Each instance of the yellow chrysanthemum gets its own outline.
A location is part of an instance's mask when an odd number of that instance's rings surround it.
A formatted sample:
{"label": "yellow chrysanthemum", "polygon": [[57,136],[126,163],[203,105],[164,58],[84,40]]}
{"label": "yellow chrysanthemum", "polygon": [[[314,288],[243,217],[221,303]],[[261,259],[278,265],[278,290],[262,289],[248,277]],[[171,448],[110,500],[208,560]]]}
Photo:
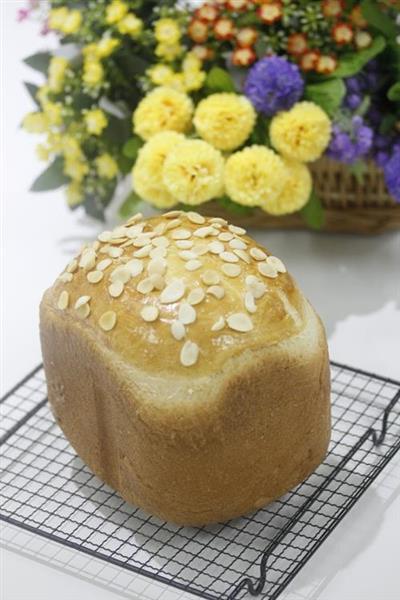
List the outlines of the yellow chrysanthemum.
{"label": "yellow chrysanthemum", "polygon": [[57,93],[61,91],[62,89],[65,77],[65,73],[67,69],[69,64],[67,59],[63,57],[52,57],[50,61],[48,75],[48,87],[50,91]]}
{"label": "yellow chrysanthemum", "polygon": [[202,61],[198,58],[194,52],[189,52],[185,57],[182,63],[182,68],[184,72],[188,72],[199,71],[202,69]]}
{"label": "yellow chrysanthemum", "polygon": [[162,86],[168,84],[174,74],[174,72],[170,66],[159,63],[153,66],[152,68],[148,69],[147,74],[152,82],[153,83],[158,86]]}
{"label": "yellow chrysanthemum", "polygon": [[43,105],[43,111],[47,117],[50,124],[56,126],[62,123],[62,103],[57,103],[46,101]]}
{"label": "yellow chrysanthemum", "polygon": [[327,114],[318,106],[311,102],[304,101],[296,104],[290,111],[280,113],[273,118],[270,128],[270,135],[272,144],[280,153],[288,158],[304,162],[309,162],[318,159],[323,153],[329,144],[331,133],[331,123]]}
{"label": "yellow chrysanthemum", "polygon": [[307,166],[299,162],[286,159],[284,161],[288,174],[288,178],[281,193],[275,198],[269,197],[262,207],[266,212],[275,215],[289,214],[298,211],[306,205],[310,196],[312,188],[312,177]]}
{"label": "yellow chrysanthemum", "polygon": [[121,0],[114,0],[106,7],[106,22],[109,24],[113,24],[118,22],[122,20],[128,12],[128,5]]}
{"label": "yellow chrysanthemum", "polygon": [[136,37],[140,35],[143,29],[143,21],[134,14],[133,13],[129,13],[117,24],[117,28],[119,32],[123,35],[129,35],[132,37]]}
{"label": "yellow chrysanthemum", "polygon": [[90,59],[91,60],[85,60],[84,65],[82,78],[84,83],[89,87],[96,87],[102,82],[104,75],[104,69],[99,61]]}
{"label": "yellow chrysanthemum", "polygon": [[184,135],[172,131],[164,132],[155,135],[141,149],[132,173],[134,187],[139,196],[158,208],[169,208],[178,202],[169,192],[163,182],[163,169],[166,158],[174,147],[184,140]]}
{"label": "yellow chrysanthemum", "polygon": [[147,141],[154,135],[162,131],[175,131],[183,133],[187,130],[191,122],[193,111],[193,104],[190,98],[183,93],[166,87],[159,87],[148,94],[139,104],[133,115],[134,132]]}
{"label": "yellow chrysanthemum", "polygon": [[114,158],[108,153],[103,153],[102,155],[98,156],[95,160],[97,171],[100,176],[107,179],[111,179],[115,178],[118,173],[118,165]]}
{"label": "yellow chrysanthemum", "polygon": [[202,88],[204,84],[206,77],[206,73],[203,71],[199,71],[185,71],[183,74],[183,80],[185,89],[187,92],[196,91]]}
{"label": "yellow chrysanthemum", "polygon": [[44,113],[40,112],[33,112],[28,114],[23,118],[22,126],[27,132],[31,133],[35,133],[39,134],[48,131],[50,123],[48,117]]}
{"label": "yellow chrysanthemum", "polygon": [[89,169],[88,165],[84,162],[80,160],[66,159],[64,165],[64,174],[70,177],[74,181],[81,182],[85,175],[88,173]]}
{"label": "yellow chrysanthemum", "polygon": [[171,62],[178,58],[182,53],[184,49],[183,46],[178,43],[173,44],[165,43],[159,43],[156,48],[155,52],[156,56],[169,62]]}
{"label": "yellow chrysanthemum", "polygon": [[83,199],[83,194],[81,186],[78,181],[74,181],[69,185],[67,186],[66,191],[67,202],[70,207],[73,207],[81,203]]}
{"label": "yellow chrysanthemum", "polygon": [[73,34],[78,32],[81,26],[82,22],[82,14],[79,10],[75,10],[69,11],[59,28],[61,32],[67,35]]}
{"label": "yellow chrysanthemum", "polygon": [[[101,59],[110,56],[119,45],[120,43],[118,39],[112,38],[103,38],[96,44],[94,44],[94,48],[95,56]],[[89,51],[86,52],[89,53]]]}
{"label": "yellow chrysanthemum", "polygon": [[237,148],[243,144],[253,130],[256,118],[256,113],[253,106],[247,98],[233,93],[218,93],[210,96],[200,102],[196,110],[193,122],[199,135],[204,139],[217,148],[224,151],[231,151]]}
{"label": "yellow chrysanthemum", "polygon": [[159,20],[155,24],[154,33],[157,41],[162,44],[176,44],[180,41],[181,35],[179,24],[174,19],[170,18],[164,18]]}
{"label": "yellow chrysanthemum", "polygon": [[50,29],[61,30],[61,28],[68,15],[68,9],[65,7],[61,7],[50,10],[49,14],[48,25]]}
{"label": "yellow chrysanthemum", "polygon": [[224,165],[224,160],[220,152],[203,140],[185,140],[172,149],[165,161],[163,172],[163,181],[169,191],[176,200],[191,205],[196,205],[206,202],[223,194],[224,187],[223,183]]}
{"label": "yellow chrysanthemum", "polygon": [[108,122],[107,118],[103,110],[99,109],[93,109],[86,112],[84,116],[85,125],[88,132],[93,135],[100,135],[105,127],[107,126]]}
{"label": "yellow chrysanthemum", "polygon": [[272,150],[264,146],[252,145],[232,155],[226,162],[224,178],[226,191],[230,198],[241,205],[254,206],[261,206],[270,200],[277,198],[282,191],[288,176],[286,167],[282,159]]}

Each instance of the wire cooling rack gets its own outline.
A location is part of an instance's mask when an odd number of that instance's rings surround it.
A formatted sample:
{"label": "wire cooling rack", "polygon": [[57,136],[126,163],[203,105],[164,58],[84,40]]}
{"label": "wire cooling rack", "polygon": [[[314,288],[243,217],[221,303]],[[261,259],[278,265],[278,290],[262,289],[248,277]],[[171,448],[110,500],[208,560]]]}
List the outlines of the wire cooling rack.
{"label": "wire cooling rack", "polygon": [[333,435],[329,453],[324,462],[305,482],[265,509],[228,523],[200,528],[184,528],[163,522],[126,503],[114,492],[95,477],[76,455],[55,423],[48,406],[43,368],[39,367],[1,399],[0,443],[3,469],[0,479],[0,518],[9,523],[132,572],[138,573],[207,599],[241,599],[256,596],[270,600],[275,600],[400,448],[400,383],[341,365],[332,363]]}

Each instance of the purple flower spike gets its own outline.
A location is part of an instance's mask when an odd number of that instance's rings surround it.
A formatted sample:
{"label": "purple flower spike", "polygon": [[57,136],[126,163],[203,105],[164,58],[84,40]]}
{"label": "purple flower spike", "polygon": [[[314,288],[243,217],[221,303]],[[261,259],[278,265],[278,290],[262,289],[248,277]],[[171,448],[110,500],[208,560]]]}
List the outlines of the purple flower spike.
{"label": "purple flower spike", "polygon": [[390,194],[391,194],[396,201],[400,203],[400,148],[394,151],[390,159],[384,167],[384,173],[386,185]]}
{"label": "purple flower spike", "polygon": [[304,89],[304,83],[299,69],[297,65],[290,63],[285,59],[277,56],[271,56],[260,59],[250,70],[244,88],[244,93],[253,104],[257,111],[267,116],[272,116],[279,111],[290,109],[302,97]]}
{"label": "purple flower spike", "polygon": [[327,151],[327,155],[334,159],[348,164],[352,164],[359,159],[363,158],[368,154],[371,149],[373,141],[373,132],[371,128],[366,125],[360,116],[356,116],[352,118],[351,125],[348,130],[344,131],[338,124],[334,124],[332,128],[332,137]]}

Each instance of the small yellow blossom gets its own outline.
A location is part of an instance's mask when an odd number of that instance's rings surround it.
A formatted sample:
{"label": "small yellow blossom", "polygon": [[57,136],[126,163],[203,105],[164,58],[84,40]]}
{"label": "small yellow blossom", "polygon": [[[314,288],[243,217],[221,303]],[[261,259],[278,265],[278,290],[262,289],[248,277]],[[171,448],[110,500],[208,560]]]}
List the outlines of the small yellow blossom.
{"label": "small yellow blossom", "polygon": [[78,10],[69,11],[59,28],[61,32],[67,35],[77,33],[81,27],[82,21],[82,13]]}
{"label": "small yellow blossom", "polygon": [[62,150],[62,136],[57,132],[50,132],[47,137],[47,142],[48,148],[51,153],[60,153]]}
{"label": "small yellow blossom", "polygon": [[112,24],[116,23],[120,21],[124,18],[128,11],[128,7],[126,3],[121,0],[114,0],[106,7],[106,21],[108,24]]}
{"label": "small yellow blossom", "polygon": [[43,104],[43,111],[47,117],[50,124],[56,126],[62,124],[62,104],[48,101]]}
{"label": "small yellow blossom", "polygon": [[204,84],[206,77],[206,73],[203,71],[187,71],[183,73],[185,90],[188,92],[196,91],[202,88]]}
{"label": "small yellow blossom", "polygon": [[288,178],[280,194],[274,198],[271,196],[262,204],[262,208],[267,212],[274,215],[278,215],[289,214],[298,211],[306,205],[310,197],[312,186],[312,178],[308,167],[302,163],[288,160],[283,160],[288,173]]}
{"label": "small yellow blossom", "polygon": [[98,59],[98,45],[95,43],[90,43],[82,48],[82,53],[85,59],[89,61]]}
{"label": "small yellow blossom", "polygon": [[153,68],[148,69],[147,74],[152,82],[156,85],[160,86],[168,84],[174,74],[174,72],[170,66],[159,63],[152,67]]}
{"label": "small yellow blossom", "polygon": [[31,133],[35,133],[39,134],[48,131],[49,125],[49,121],[48,116],[41,112],[33,112],[28,114],[23,118],[22,126],[27,132]]}
{"label": "small yellow blossom", "polygon": [[78,181],[74,181],[66,188],[66,194],[68,206],[73,207],[81,203],[83,199],[83,194],[81,186]]}
{"label": "small yellow blossom", "polygon": [[71,135],[66,135],[61,138],[62,150],[64,155],[67,160],[74,161],[79,160],[83,158],[83,154],[81,148],[77,139]]}
{"label": "small yellow blossom", "polygon": [[171,150],[179,143],[184,140],[184,135],[174,132],[163,132],[155,135],[142,147],[132,173],[134,187],[139,196],[158,208],[169,208],[177,204],[177,200],[169,192],[163,182],[162,176],[164,164],[167,157]]}
{"label": "small yellow blossom", "polygon": [[249,206],[263,206],[277,198],[282,191],[288,178],[288,173],[284,161],[272,150],[264,146],[253,145],[233,154],[226,162],[224,178],[227,193],[232,200],[242,205]]}
{"label": "small yellow blossom", "polygon": [[48,100],[48,97],[50,90],[49,86],[46,84],[39,88],[36,94],[36,97],[41,106]]}
{"label": "small yellow blossom", "polygon": [[183,73],[174,73],[170,79],[167,86],[168,87],[175,90],[183,93],[186,92],[186,88],[185,79]]}
{"label": "small yellow blossom", "polygon": [[118,22],[117,27],[118,31],[123,35],[129,35],[132,37],[136,37],[140,35],[143,29],[143,21],[132,13],[128,13],[122,20]]}
{"label": "small yellow blossom", "polygon": [[222,195],[224,190],[223,180],[224,168],[224,160],[220,152],[203,140],[185,140],[174,147],[166,158],[163,169],[163,181],[168,190],[177,201],[192,205],[197,205],[218,197]]}
{"label": "small yellow blossom", "polygon": [[95,47],[95,53],[96,57],[101,59],[110,56],[119,45],[120,43],[118,39],[112,38],[102,38],[98,43],[94,45]]}
{"label": "small yellow blossom", "polygon": [[64,166],[64,174],[70,177],[74,181],[81,182],[84,177],[88,172],[89,168],[87,164],[81,160],[77,160],[66,158]]}
{"label": "small yellow blossom", "polygon": [[190,98],[184,93],[165,87],[158,87],[147,95],[139,104],[133,115],[134,132],[147,141],[154,135],[162,131],[176,131],[182,133],[186,131],[190,126],[193,112],[193,104]]}
{"label": "small yellow blossom", "polygon": [[49,160],[50,156],[50,152],[49,147],[44,144],[38,144],[35,149],[36,155],[37,156],[39,160],[46,162]]}
{"label": "small yellow blossom", "polygon": [[51,58],[49,66],[48,77],[48,86],[50,91],[57,93],[62,91],[63,86],[65,77],[65,73],[67,69],[69,64],[67,59],[63,57],[56,56]]}
{"label": "small yellow blossom", "polygon": [[202,61],[197,57],[195,53],[191,52],[189,52],[184,59],[182,64],[182,68],[184,72],[187,72],[200,71],[202,67]]}
{"label": "small yellow blossom", "polygon": [[285,157],[302,162],[310,162],[316,160],[322,155],[329,143],[331,134],[331,123],[327,114],[317,105],[311,102],[304,101],[296,104],[288,111],[278,113],[272,120],[270,128],[270,134],[272,145]]}
{"label": "small yellow blossom", "polygon": [[89,87],[95,87],[99,85],[102,81],[104,76],[104,69],[99,61],[89,59],[84,62],[83,74],[82,78],[84,83]]}
{"label": "small yellow blossom", "polygon": [[161,43],[157,45],[155,52],[158,57],[164,59],[169,62],[171,62],[177,58],[181,55],[183,51],[183,47],[179,44],[173,44]]}
{"label": "small yellow blossom", "polygon": [[107,179],[111,179],[115,178],[118,173],[118,164],[111,155],[107,153],[103,153],[102,155],[98,156],[95,160],[96,165],[99,176]]}
{"label": "small yellow blossom", "polygon": [[107,118],[103,110],[99,109],[93,109],[86,112],[84,116],[84,119],[88,133],[94,135],[100,135],[105,127],[107,126],[108,122]]}
{"label": "small yellow blossom", "polygon": [[155,29],[154,31],[156,40],[161,44],[168,44],[172,45],[176,44],[180,41],[181,35],[179,24],[174,19],[170,18],[165,18],[158,20],[155,24]]}
{"label": "small yellow blossom", "polygon": [[60,30],[64,22],[68,16],[68,9],[65,7],[61,7],[59,8],[55,8],[50,10],[48,24],[50,29]]}

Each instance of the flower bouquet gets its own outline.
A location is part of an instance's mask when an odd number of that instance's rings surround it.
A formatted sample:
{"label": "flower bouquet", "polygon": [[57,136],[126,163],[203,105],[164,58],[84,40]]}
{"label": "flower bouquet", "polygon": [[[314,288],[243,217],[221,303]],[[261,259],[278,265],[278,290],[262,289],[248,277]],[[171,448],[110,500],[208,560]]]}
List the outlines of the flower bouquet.
{"label": "flower bouquet", "polygon": [[83,207],[89,214],[101,219],[121,179],[132,176],[132,189],[120,207],[121,216],[129,216],[141,199],[158,208],[199,206],[205,212],[228,212],[231,218],[257,226],[308,226],[340,230],[368,230],[400,226],[400,26],[398,2],[327,0],[215,0],[204,3],[156,2],[152,0],[99,0],[89,3],[61,0],[51,0],[47,9],[34,0],[18,14],[20,19],[36,14],[43,22],[43,33],[54,32],[60,37],[60,50],[53,54],[42,52],[26,59],[27,64],[47,75],[43,86],[26,85],[39,108],[25,117],[22,125],[30,132],[43,134],[46,140],[37,147],[38,156],[51,163],[33,184],[32,190],[44,191],[65,185],[69,207]]}

